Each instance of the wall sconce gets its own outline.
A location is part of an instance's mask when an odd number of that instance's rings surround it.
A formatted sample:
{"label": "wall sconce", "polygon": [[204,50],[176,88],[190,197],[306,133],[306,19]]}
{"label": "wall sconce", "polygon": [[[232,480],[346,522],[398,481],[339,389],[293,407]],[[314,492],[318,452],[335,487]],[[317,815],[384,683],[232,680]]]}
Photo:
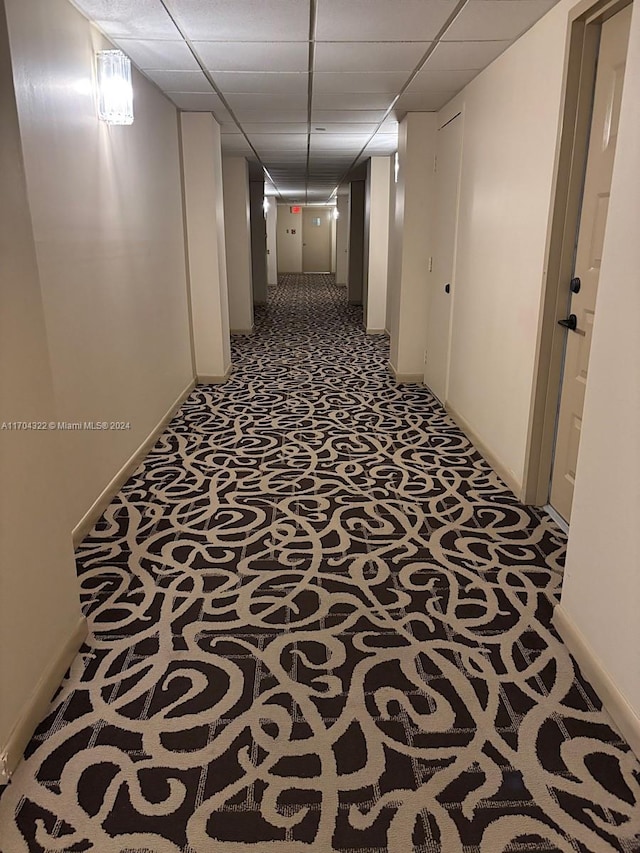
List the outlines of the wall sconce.
{"label": "wall sconce", "polygon": [[398,183],[399,173],[400,169],[399,152],[396,152],[394,159],[394,177],[395,183]]}
{"label": "wall sconce", "polygon": [[333,210],[333,216],[334,220],[337,220],[339,218],[340,214],[336,206]]}
{"label": "wall sconce", "polygon": [[265,197],[263,201],[263,210],[265,218],[267,217],[270,208],[270,204],[268,198]]}
{"label": "wall sconce", "polygon": [[131,73],[131,64],[129,59],[121,50],[105,50],[97,52],[98,118],[108,124],[121,125],[129,125],[133,123],[133,93]]}

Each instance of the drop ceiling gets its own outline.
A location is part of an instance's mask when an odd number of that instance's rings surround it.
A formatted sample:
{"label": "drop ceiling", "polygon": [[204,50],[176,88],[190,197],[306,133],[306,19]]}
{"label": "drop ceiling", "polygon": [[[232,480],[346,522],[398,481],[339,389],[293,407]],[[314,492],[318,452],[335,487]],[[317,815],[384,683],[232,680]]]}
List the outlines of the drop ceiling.
{"label": "drop ceiling", "polygon": [[371,155],[391,155],[397,148],[397,124],[408,111],[437,111],[555,4],[556,0],[72,0],[82,13],[95,23],[181,110],[212,112],[221,126],[223,154],[243,156],[266,170],[268,191],[290,202],[327,202],[349,171]]}

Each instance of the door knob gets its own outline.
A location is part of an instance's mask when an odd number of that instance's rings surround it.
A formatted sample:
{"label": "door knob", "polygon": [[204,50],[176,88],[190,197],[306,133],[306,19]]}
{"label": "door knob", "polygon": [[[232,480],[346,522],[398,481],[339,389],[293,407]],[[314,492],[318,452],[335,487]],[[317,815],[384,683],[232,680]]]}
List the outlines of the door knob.
{"label": "door knob", "polygon": [[450,293],[450,283],[447,283],[444,288],[444,289],[447,294]]}
{"label": "door knob", "polygon": [[570,330],[575,331],[577,327],[577,316],[574,314],[570,314],[568,318],[564,319],[558,321],[558,324]]}

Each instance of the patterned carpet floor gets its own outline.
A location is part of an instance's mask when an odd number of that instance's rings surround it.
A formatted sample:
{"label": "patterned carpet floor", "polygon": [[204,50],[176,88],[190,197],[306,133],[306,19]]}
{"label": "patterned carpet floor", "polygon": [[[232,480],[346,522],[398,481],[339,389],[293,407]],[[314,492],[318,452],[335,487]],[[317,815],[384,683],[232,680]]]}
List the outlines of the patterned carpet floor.
{"label": "patterned carpet floor", "polygon": [[90,635],[0,801],[1,852],[194,853],[507,853],[640,851],[640,766],[605,714],[550,624],[561,583],[565,536],[543,512],[520,505],[424,386],[395,384],[387,370],[388,342],[362,332],[361,309],[350,305],[330,276],[285,276],[257,314],[256,333],[233,341],[234,374],[224,386],[199,386],[77,551],[78,571]]}

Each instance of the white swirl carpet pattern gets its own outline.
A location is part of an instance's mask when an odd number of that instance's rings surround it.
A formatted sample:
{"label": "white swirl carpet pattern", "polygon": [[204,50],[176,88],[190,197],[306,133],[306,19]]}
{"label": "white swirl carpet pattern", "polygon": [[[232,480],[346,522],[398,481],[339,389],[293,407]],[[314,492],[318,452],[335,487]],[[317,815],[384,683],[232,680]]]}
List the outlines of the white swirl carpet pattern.
{"label": "white swirl carpet pattern", "polygon": [[546,515],[519,503],[424,387],[395,384],[387,370],[388,341],[362,332],[360,309],[350,305],[331,276],[285,276],[258,314],[255,335],[233,339],[234,374],[226,385],[198,387],[77,552],[78,571],[91,633],[0,801],[1,853],[269,853],[603,853],[640,851],[640,767],[575,666],[549,621],[561,584],[565,537]]}

